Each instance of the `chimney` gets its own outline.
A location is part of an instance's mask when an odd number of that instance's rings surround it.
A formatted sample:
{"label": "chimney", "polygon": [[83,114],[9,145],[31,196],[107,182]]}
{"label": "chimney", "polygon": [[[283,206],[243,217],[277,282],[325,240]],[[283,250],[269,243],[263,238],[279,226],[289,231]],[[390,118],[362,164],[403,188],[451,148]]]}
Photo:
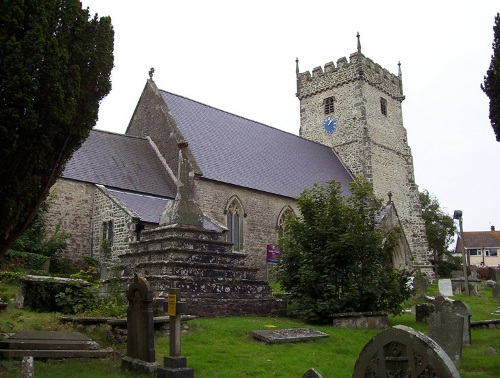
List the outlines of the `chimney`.
{"label": "chimney", "polygon": [[495,231],[495,227],[493,224],[491,227],[491,231]]}

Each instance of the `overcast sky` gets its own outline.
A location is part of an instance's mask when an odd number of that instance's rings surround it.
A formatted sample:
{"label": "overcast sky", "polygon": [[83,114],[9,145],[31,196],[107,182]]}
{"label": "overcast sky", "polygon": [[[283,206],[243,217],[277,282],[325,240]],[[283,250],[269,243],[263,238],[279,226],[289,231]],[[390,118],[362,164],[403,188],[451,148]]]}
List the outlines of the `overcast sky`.
{"label": "overcast sky", "polygon": [[295,134],[299,131],[299,102],[296,96],[295,59],[298,58],[301,73],[356,52],[356,32],[361,34],[362,53],[397,75],[397,63],[401,62],[404,92],[403,115],[414,160],[416,182],[421,190],[425,189],[437,197],[443,208],[451,215],[455,209],[463,210],[464,231],[489,230],[493,224],[500,231],[500,143],[496,142],[488,117],[489,100],[479,87],[491,62],[494,18],[500,7],[498,0],[482,0],[468,3],[447,0],[410,2],[381,0],[335,1],[253,0],[249,1],[167,0],[118,1],[114,0],[83,0],[83,5],[89,7],[92,14],[111,16],[115,32],[115,67],[112,73],[112,91],[101,104],[97,128],[120,133],[125,131],[147,79],[149,68],[155,67],[154,80],[159,88],[274,127]]}

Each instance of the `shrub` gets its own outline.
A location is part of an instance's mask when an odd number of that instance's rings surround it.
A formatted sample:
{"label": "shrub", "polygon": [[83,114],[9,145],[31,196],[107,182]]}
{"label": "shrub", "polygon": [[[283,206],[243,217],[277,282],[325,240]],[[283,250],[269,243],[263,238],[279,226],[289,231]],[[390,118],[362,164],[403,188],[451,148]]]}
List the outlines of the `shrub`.
{"label": "shrub", "polygon": [[78,280],[70,280],[62,282],[52,278],[38,281],[24,279],[22,283],[24,298],[24,304],[35,311],[46,312],[58,311],[67,314],[73,314],[94,308],[97,302],[97,288],[90,286],[86,283]]}
{"label": "shrub", "polygon": [[1,260],[1,266],[2,270],[14,272],[25,272],[29,274],[32,274],[37,271],[42,271],[44,265],[49,259],[48,257],[34,253],[8,250]]}
{"label": "shrub", "polygon": [[382,206],[374,196],[371,186],[365,178],[359,176],[350,186],[351,196],[346,197],[342,194],[340,182],[332,181],[329,185],[321,187],[317,185],[301,194],[297,201],[302,217],[288,216],[285,222],[285,233],[282,242],[281,261],[278,274],[281,287],[290,293],[290,299],[293,304],[293,314],[305,321],[313,323],[331,323],[333,313],[346,312],[385,311],[396,314],[402,311],[401,303],[410,296],[410,290],[406,285],[409,273],[403,270],[397,271],[390,265],[391,255],[401,234],[398,228],[382,228],[376,220]]}

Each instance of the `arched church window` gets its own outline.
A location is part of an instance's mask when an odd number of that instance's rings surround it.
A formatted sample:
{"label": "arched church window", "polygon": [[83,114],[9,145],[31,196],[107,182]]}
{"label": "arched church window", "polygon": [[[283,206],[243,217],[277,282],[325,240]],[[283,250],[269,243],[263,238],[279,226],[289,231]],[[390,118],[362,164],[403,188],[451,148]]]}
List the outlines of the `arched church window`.
{"label": "arched church window", "polygon": [[324,111],[325,115],[332,114],[334,111],[334,97],[329,97],[325,99],[324,100]]}
{"label": "arched church window", "polygon": [[227,237],[227,241],[233,243],[233,251],[241,251],[243,248],[243,224],[244,212],[241,203],[237,197],[233,197],[229,202],[225,210],[226,216],[226,226],[228,229]]}
{"label": "arched church window", "polygon": [[290,206],[287,206],[282,209],[278,218],[277,225],[277,232],[278,240],[282,238],[284,236],[285,228],[285,221],[288,216],[295,216],[295,214],[293,210]]}
{"label": "arched church window", "polygon": [[108,220],[110,221],[103,222],[102,229],[102,240],[108,241],[107,242],[110,247],[113,245],[114,233],[114,225],[112,220]]}

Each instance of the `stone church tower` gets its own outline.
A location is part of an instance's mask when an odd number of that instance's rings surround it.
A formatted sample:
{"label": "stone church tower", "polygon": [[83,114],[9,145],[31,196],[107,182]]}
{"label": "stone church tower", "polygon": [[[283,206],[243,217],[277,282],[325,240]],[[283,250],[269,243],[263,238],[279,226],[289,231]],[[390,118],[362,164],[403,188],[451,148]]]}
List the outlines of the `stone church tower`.
{"label": "stone church tower", "polygon": [[372,182],[376,196],[382,200],[388,198],[394,202],[414,258],[410,268],[420,269],[424,273],[432,274],[431,266],[427,257],[427,243],[424,223],[418,198],[418,188],[415,182],[412,156],[403,122],[401,103],[404,99],[400,65],[397,77],[362,54],[358,33],[357,52],[350,55],[349,63],[345,57],[338,60],[336,65],[332,62],[325,64],[324,69],[317,67],[313,69],[312,74],[308,71],[300,74],[297,61],[297,96],[300,101],[300,136],[332,147],[353,175],[362,174]]}

